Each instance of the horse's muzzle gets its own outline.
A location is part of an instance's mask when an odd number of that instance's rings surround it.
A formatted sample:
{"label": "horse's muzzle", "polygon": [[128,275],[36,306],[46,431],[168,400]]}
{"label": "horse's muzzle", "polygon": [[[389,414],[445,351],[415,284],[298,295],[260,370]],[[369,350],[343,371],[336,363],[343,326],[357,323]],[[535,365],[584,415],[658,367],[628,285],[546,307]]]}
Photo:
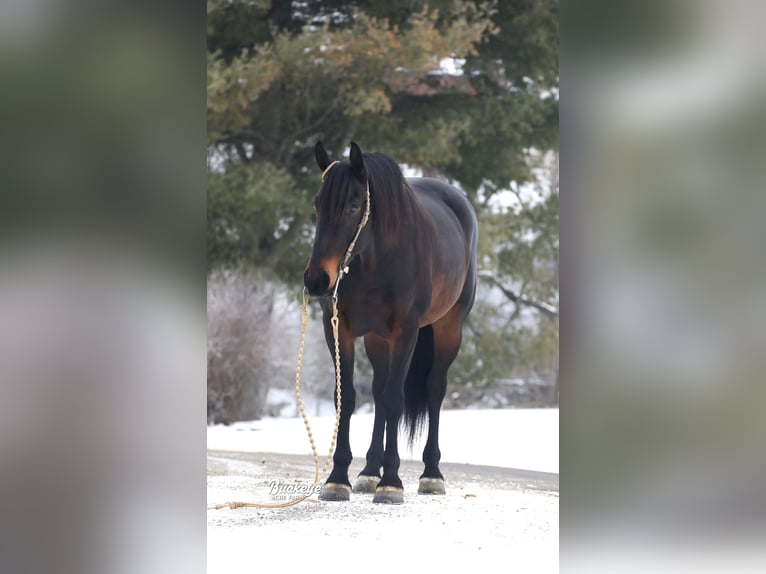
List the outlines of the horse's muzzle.
{"label": "horse's muzzle", "polygon": [[320,268],[312,271],[309,267],[304,273],[304,284],[310,296],[323,296],[329,294],[330,284],[330,277],[327,272]]}

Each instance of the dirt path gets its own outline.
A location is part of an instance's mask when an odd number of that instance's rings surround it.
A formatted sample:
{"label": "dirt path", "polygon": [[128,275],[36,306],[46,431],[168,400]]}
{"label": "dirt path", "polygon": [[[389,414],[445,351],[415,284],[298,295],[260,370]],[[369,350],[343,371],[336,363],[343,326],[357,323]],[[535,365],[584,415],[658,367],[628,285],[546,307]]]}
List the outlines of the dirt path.
{"label": "dirt path", "polygon": [[[208,572],[249,572],[268,566],[278,567],[285,561],[327,555],[328,548],[343,548],[344,560],[370,560],[384,570],[385,558],[403,553],[409,561],[407,569],[439,563],[475,567],[480,564],[523,572],[558,572],[558,475],[494,467],[443,463],[447,492],[446,496],[423,496],[415,494],[422,463],[403,461],[400,474],[405,485],[405,505],[372,505],[372,495],[353,494],[350,502],[305,502],[287,509],[225,509],[208,511]],[[313,461],[309,456],[208,451],[208,504],[216,504],[232,500],[274,502],[273,484],[310,484],[314,474]],[[363,461],[355,461],[349,471],[352,478],[360,471]]]}

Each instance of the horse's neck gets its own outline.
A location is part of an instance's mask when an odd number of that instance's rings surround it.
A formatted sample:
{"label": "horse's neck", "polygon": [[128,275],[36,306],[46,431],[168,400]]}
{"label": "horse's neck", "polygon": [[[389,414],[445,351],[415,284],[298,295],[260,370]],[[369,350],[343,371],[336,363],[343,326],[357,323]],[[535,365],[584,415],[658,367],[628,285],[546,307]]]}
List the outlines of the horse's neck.
{"label": "horse's neck", "polygon": [[[437,239],[435,226],[432,216],[419,199],[416,193],[405,179],[402,185],[406,187],[404,191],[409,197],[400,199],[407,205],[407,215],[398,227],[405,227],[392,236],[385,236],[383,231],[375,231],[374,248],[375,257],[379,260],[395,259],[416,251],[421,251],[425,245],[433,242]],[[372,218],[376,215],[373,211]]]}

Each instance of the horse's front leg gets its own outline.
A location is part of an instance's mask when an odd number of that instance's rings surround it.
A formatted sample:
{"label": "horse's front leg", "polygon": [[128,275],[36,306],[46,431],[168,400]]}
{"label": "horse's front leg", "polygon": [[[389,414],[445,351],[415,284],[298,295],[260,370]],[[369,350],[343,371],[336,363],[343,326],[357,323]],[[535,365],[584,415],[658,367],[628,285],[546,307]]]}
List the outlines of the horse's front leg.
{"label": "horse's front leg", "polygon": [[[341,318],[339,322],[339,337],[341,389],[340,416],[337,439],[333,460],[333,468],[318,499],[328,501],[344,501],[349,500],[351,491],[351,484],[348,477],[348,469],[352,459],[349,437],[350,427],[350,419],[355,407],[355,390],[353,384],[354,360],[354,339],[350,334],[346,324]],[[325,312],[324,317],[325,337],[335,366],[335,345],[333,331],[330,321],[331,313]],[[337,396],[334,392],[335,403],[337,408]],[[335,389],[335,380],[333,385]]]}
{"label": "horse's front leg", "polygon": [[399,423],[404,407],[404,384],[418,336],[418,325],[416,321],[412,324],[403,324],[393,331],[389,339],[390,351],[390,363],[388,377],[383,391],[382,400],[384,407],[386,427],[386,441],[383,460],[383,475],[377,487],[373,502],[399,504],[403,503],[403,486],[398,473],[400,462],[398,451],[398,437]]}
{"label": "horse's front leg", "polygon": [[383,464],[385,423],[385,408],[383,404],[383,391],[388,378],[390,355],[388,342],[377,334],[370,333],[364,336],[365,349],[373,369],[372,389],[374,400],[374,421],[370,446],[366,455],[366,465],[360,473],[354,484],[353,491],[360,493],[375,493],[376,489],[381,477],[380,470]]}

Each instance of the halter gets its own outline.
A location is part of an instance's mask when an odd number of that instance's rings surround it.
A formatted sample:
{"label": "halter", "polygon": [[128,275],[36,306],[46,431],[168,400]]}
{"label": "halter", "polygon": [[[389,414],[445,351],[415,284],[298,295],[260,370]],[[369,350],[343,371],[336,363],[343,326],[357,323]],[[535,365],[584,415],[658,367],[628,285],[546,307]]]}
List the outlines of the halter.
{"label": "halter", "polygon": [[365,211],[355,233],[354,237],[350,243],[344,257],[344,259],[339,268],[337,279],[333,294],[333,298],[337,300],[337,295],[339,284],[344,275],[349,273],[349,261],[356,243],[362,230],[365,226],[368,220],[370,213],[370,203],[369,180],[366,183],[366,190]]}
{"label": "halter", "polygon": [[335,165],[339,163],[337,160],[332,162],[326,167],[321,176],[322,182],[324,182],[325,176],[330,169]]}
{"label": "halter", "polygon": [[[349,268],[348,264],[353,250],[360,234],[369,219],[370,211],[370,205],[369,176],[366,182],[366,188],[365,211],[354,236],[348,247],[343,260],[339,267],[338,273],[332,297],[335,302],[337,302],[337,294],[340,282],[343,276],[349,272]],[[340,162],[336,160],[329,164],[322,174],[322,181],[324,181],[326,175],[332,167]]]}

